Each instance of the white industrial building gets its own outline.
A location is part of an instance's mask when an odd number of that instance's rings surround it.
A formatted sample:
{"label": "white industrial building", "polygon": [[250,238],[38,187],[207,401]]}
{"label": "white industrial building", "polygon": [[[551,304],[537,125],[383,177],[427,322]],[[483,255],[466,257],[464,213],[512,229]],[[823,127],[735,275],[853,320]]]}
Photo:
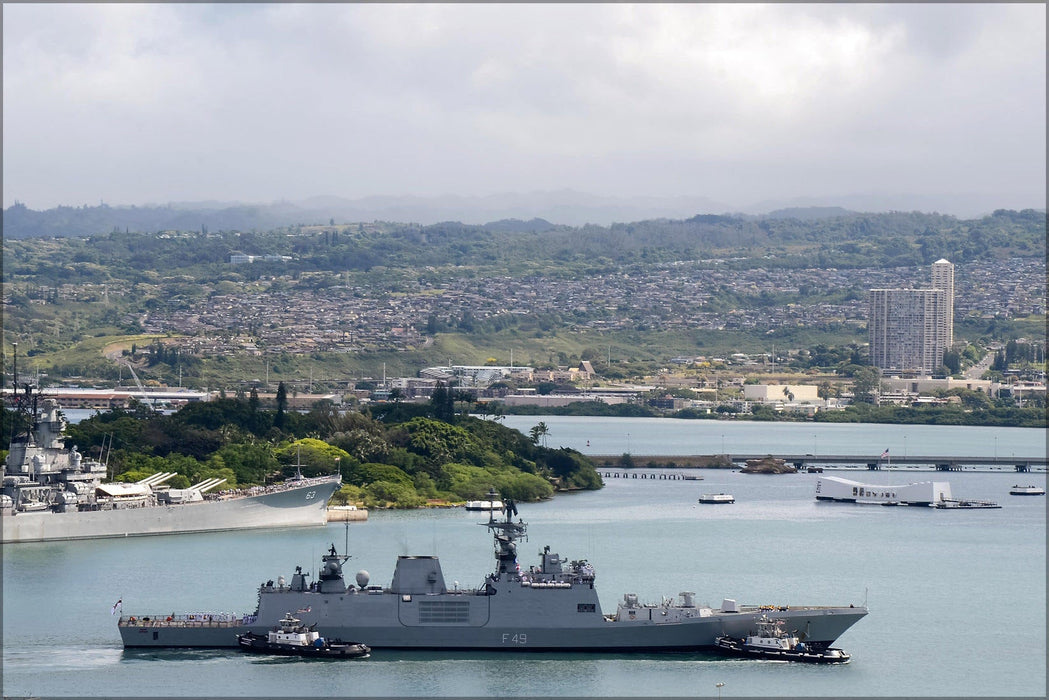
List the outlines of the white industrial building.
{"label": "white industrial building", "polygon": [[757,384],[743,386],[744,400],[763,403],[823,403],[818,394],[818,387],[814,385],[804,385]]}

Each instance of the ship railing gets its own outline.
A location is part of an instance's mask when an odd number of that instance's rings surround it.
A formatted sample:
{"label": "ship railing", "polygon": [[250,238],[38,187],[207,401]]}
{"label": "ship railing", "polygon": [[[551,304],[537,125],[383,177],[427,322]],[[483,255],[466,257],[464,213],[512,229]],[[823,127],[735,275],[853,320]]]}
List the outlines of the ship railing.
{"label": "ship railing", "polygon": [[529,587],[535,589],[568,589],[572,587],[572,583],[565,581],[535,581],[521,580],[521,587]]}
{"label": "ship railing", "polygon": [[255,624],[257,620],[257,615],[238,615],[230,613],[218,613],[208,614],[190,614],[168,615],[163,614],[136,616],[121,616],[117,626],[124,627],[186,628],[224,628],[237,627]]}
{"label": "ship railing", "polygon": [[242,488],[225,490],[218,492],[212,492],[204,495],[206,500],[218,500],[241,496],[254,496],[271,493],[275,493],[305,486],[321,485],[329,482],[338,474],[314,477],[306,477],[263,486],[259,485]]}

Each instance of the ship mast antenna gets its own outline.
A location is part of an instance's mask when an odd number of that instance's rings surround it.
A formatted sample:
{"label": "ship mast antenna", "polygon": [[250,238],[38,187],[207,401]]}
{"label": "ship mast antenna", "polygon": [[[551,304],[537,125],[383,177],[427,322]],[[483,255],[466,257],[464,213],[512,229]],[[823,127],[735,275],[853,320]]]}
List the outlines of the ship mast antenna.
{"label": "ship mast antenna", "polygon": [[[495,520],[495,508],[490,511],[489,521],[484,524],[492,531],[495,542],[495,555],[498,567],[496,573],[516,573],[518,568],[516,557],[516,541],[520,539],[526,539],[527,525],[520,518],[516,523],[512,521],[511,517],[518,514],[515,502],[511,497],[504,497],[502,501],[502,511],[505,516],[504,520]],[[499,498],[492,487],[485,497],[492,504]]]}

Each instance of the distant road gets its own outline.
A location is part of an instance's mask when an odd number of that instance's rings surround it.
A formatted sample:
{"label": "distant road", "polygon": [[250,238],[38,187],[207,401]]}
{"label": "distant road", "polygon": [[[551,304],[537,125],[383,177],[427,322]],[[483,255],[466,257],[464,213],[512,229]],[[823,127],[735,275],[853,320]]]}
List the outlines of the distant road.
{"label": "distant road", "polygon": [[989,351],[980,361],[964,372],[965,377],[968,379],[980,379],[986,371],[988,371],[994,360],[995,352]]}

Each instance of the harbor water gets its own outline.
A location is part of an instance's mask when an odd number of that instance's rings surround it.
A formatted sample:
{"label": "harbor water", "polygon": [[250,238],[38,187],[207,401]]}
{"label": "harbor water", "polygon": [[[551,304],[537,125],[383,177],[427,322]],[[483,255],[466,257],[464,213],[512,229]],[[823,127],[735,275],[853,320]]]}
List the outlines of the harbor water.
{"label": "harbor water", "polygon": [[588,455],[617,456],[626,453],[645,456],[739,454],[879,455],[888,450],[890,463],[912,457],[956,456],[998,458],[1004,470],[1012,470],[1012,457],[1045,458],[1047,447],[1045,429],[1001,427],[799,422],[769,422],[660,418],[597,418],[574,416],[511,416],[500,419],[502,423],[526,434],[541,421],[549,431],[543,439],[548,446],[572,448]]}
{"label": "harbor water", "polygon": [[[449,586],[477,587],[494,564],[491,540],[479,514],[457,509],[370,513],[369,521],[314,528],[15,545],[3,549],[3,696],[145,697],[554,696],[750,697],[1046,696],[1046,498],[1009,496],[1013,483],[1045,485],[1045,474],[884,471],[862,475],[868,481],[950,480],[954,495],[999,502],[1001,509],[960,511],[815,502],[815,474],[748,475],[728,470],[642,470],[650,479],[608,478],[604,490],[563,495],[519,508],[529,527],[529,540],[518,546],[521,565],[535,564],[544,545],[570,559],[586,559],[595,566],[602,608],[609,613],[628,591],[651,603],[692,590],[698,603],[719,606],[725,597],[752,604],[864,604],[871,612],[837,642],[853,656],[850,664],[825,666],[722,658],[707,654],[622,654],[374,652],[369,659],[337,662],[251,656],[235,650],[123,650],[112,609],[119,599],[125,614],[252,612],[259,583],[291,574],[297,564],[315,573],[321,556],[333,543],[353,555],[344,567],[349,575],[366,568],[373,583],[389,584],[398,554],[438,554]],[[867,444],[886,449],[882,426],[851,426]],[[734,505],[701,505],[696,499],[709,491],[734,494]],[[629,421],[632,442],[657,433],[655,424]],[[1037,431],[998,431],[1030,449]],[[753,436],[736,436],[757,445],[768,424],[749,424]],[[558,435],[554,417],[528,417],[524,431],[542,419]],[[603,419],[583,423],[586,435],[599,435]],[[594,438],[563,432],[560,443]],[[702,477],[702,481],[657,478],[669,474]],[[658,455],[651,446],[632,451]]]}

